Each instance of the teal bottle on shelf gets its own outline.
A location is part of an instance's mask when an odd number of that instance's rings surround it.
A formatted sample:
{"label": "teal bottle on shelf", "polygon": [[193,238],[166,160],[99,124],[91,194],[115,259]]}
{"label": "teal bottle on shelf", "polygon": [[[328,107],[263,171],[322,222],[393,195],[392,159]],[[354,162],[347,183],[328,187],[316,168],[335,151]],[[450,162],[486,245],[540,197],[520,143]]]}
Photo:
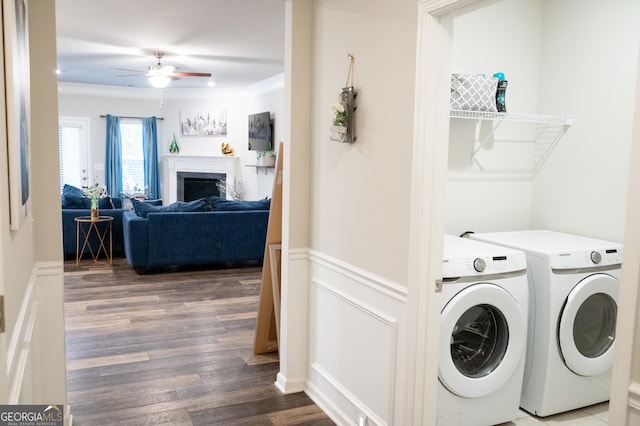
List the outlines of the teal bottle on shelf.
{"label": "teal bottle on shelf", "polygon": [[176,139],[175,134],[174,132],[172,141],[170,145],[170,149],[169,150],[171,154],[175,154],[179,153],[179,148]]}
{"label": "teal bottle on shelf", "polygon": [[498,82],[496,94],[496,107],[498,112],[506,112],[506,103],[505,98],[507,85],[508,83],[503,73],[501,72],[497,72],[492,76],[498,79]]}

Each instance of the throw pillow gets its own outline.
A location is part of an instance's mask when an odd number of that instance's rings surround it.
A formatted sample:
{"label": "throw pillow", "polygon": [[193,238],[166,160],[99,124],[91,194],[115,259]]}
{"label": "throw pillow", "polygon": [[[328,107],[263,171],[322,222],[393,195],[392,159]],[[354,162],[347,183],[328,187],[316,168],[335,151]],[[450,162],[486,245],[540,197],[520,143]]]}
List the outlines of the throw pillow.
{"label": "throw pillow", "polygon": [[178,201],[166,206],[159,205],[134,199],[131,200],[137,215],[144,218],[148,217],[148,213],[153,213],[160,212],[164,213],[169,212],[197,212],[210,210],[206,207],[208,206],[205,198],[187,202]]}
{"label": "throw pillow", "polygon": [[213,210],[231,211],[254,210],[270,210],[270,199],[266,198],[261,200],[253,201],[239,201],[229,200],[219,197],[209,197],[209,201]]}
{"label": "throw pillow", "polygon": [[150,210],[145,208],[151,206],[151,207],[162,206],[162,200],[139,200],[135,198],[128,198],[131,202],[133,209],[138,216],[143,217],[147,216],[142,213]]}
{"label": "throw pillow", "polygon": [[115,207],[111,197],[108,195],[102,198],[99,198],[98,203],[98,208],[101,209],[115,209]]}
{"label": "throw pillow", "polygon": [[61,198],[62,209],[80,209],[84,208],[83,198],[83,194],[81,189],[71,185],[65,184],[62,191]]}

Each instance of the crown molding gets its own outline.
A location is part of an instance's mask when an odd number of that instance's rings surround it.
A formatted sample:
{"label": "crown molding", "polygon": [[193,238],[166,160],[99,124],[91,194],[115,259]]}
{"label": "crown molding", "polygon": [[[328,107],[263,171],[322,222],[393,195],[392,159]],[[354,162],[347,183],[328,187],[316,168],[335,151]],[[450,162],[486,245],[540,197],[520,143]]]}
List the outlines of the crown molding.
{"label": "crown molding", "polygon": [[58,82],[58,96],[73,95],[96,96],[104,97],[151,100],[204,99],[227,97],[252,96],[284,88],[284,74],[279,74],[273,77],[245,87],[234,87],[190,88],[168,88],[162,89],[90,84],[82,83]]}

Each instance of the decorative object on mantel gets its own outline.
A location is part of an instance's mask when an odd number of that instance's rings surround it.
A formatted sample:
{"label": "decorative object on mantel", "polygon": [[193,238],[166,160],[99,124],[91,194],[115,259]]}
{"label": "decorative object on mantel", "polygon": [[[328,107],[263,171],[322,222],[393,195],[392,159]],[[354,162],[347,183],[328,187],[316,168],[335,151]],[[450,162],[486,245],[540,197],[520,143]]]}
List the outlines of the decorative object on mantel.
{"label": "decorative object on mantel", "polygon": [[330,106],[333,117],[330,129],[330,139],[334,141],[346,143],[352,143],[356,141],[355,130],[355,112],[356,108],[355,101],[357,94],[353,86],[353,65],[354,59],[353,55],[348,54],[349,64],[349,68],[345,87],[341,89],[338,95],[338,102]]}
{"label": "decorative object on mantel", "polygon": [[276,152],[272,150],[265,150],[257,153],[256,157],[257,161],[257,165],[267,167],[274,167],[276,159]]}
{"label": "decorative object on mantel", "polygon": [[178,154],[179,152],[179,148],[176,140],[175,133],[174,131],[173,135],[172,142],[171,142],[169,150],[171,154]]}
{"label": "decorative object on mantel", "polygon": [[83,195],[91,200],[91,219],[94,220],[98,219],[99,215],[98,204],[98,199],[107,196],[106,188],[99,185],[97,177],[96,177],[93,184],[90,186],[83,186],[82,189]]}
{"label": "decorative object on mantel", "polygon": [[228,156],[233,156],[235,151],[234,148],[232,148],[228,142],[222,142],[221,145],[221,151],[223,155]]}

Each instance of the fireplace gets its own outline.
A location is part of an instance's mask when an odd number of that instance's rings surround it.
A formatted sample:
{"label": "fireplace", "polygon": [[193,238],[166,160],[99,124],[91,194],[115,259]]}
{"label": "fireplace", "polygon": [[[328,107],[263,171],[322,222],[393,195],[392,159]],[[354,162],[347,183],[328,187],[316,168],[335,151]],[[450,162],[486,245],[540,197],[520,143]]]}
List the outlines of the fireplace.
{"label": "fireplace", "polygon": [[195,200],[206,197],[215,196],[220,196],[226,199],[226,192],[221,193],[219,187],[226,188],[226,174],[222,173],[183,172],[177,172],[177,200],[186,202]]}
{"label": "fireplace", "polygon": [[[188,178],[203,179],[222,179],[226,182],[234,182],[236,174],[236,165],[238,158],[234,156],[195,156],[179,154],[163,155],[163,173],[166,178],[163,189],[163,203],[169,204],[179,200],[185,200],[184,187],[184,181],[178,183],[178,174],[187,175]],[[207,185],[200,181],[189,182],[189,179],[186,186],[199,186],[206,185],[209,189],[211,185]],[[220,194],[224,198],[228,194]],[[217,190],[216,184],[212,185]],[[180,198],[177,197],[180,191]],[[187,194],[188,197],[192,195]]]}

